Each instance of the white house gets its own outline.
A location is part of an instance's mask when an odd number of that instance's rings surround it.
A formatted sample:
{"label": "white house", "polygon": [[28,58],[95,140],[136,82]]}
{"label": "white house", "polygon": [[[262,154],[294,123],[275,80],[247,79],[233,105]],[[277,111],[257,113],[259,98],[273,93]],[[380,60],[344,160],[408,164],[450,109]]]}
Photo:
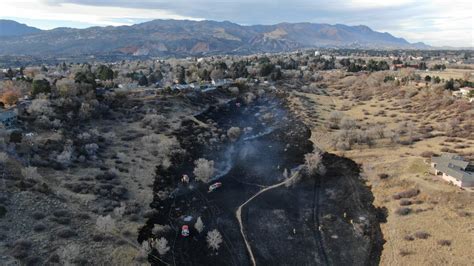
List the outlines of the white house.
{"label": "white house", "polygon": [[431,161],[431,165],[433,168],[436,175],[441,176],[441,178],[451,183],[460,187],[474,187],[474,164],[466,161],[460,156],[450,153],[445,153],[438,157],[432,157]]}
{"label": "white house", "polygon": [[469,93],[472,91],[474,91],[474,88],[466,87],[462,87],[464,88],[460,88],[460,90],[459,90],[462,95],[462,96],[467,97],[468,97]]}

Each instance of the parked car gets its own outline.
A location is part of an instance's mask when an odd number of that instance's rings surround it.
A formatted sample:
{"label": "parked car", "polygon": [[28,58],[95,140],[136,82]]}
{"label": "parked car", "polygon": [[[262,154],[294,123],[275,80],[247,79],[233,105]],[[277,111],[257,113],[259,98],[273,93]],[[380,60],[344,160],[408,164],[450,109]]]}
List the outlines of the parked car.
{"label": "parked car", "polygon": [[212,192],[223,185],[222,184],[221,182],[217,182],[215,183],[210,186],[209,187],[209,191],[207,192]]}
{"label": "parked car", "polygon": [[187,225],[183,225],[182,227],[181,234],[184,238],[185,237],[189,236],[190,232],[189,230],[189,226]]}

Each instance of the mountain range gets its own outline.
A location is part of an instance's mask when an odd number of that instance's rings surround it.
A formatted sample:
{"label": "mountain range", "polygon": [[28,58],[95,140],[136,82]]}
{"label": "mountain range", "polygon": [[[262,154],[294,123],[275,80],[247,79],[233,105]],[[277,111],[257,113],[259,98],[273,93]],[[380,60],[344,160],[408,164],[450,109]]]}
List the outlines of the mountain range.
{"label": "mountain range", "polygon": [[58,28],[50,30],[39,30],[14,21],[0,20],[0,55],[66,56],[77,55],[92,55],[117,54],[141,56],[162,56],[173,55],[177,56],[223,54],[247,54],[261,52],[280,52],[306,48],[323,47],[348,48],[387,49],[426,49],[431,47],[422,43],[410,43],[404,39],[395,37],[387,32],[383,33],[375,31],[366,26],[350,26],[339,24],[334,25],[311,23],[283,23],[272,25],[259,25],[245,26],[229,22],[176,20],[155,20],[129,26],[122,26],[92,27],[84,29],[64,28]]}
{"label": "mountain range", "polygon": [[41,30],[37,28],[31,27],[24,24],[19,23],[15,21],[10,20],[6,20],[0,19],[0,39],[1,37],[12,36],[19,36],[37,33],[41,32]]}

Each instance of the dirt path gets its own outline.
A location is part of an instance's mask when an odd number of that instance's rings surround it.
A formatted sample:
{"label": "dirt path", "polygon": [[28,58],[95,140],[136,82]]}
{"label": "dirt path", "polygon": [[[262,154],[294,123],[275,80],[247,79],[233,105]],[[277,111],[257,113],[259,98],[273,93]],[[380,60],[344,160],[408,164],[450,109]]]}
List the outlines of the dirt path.
{"label": "dirt path", "polygon": [[242,208],[250,202],[261,194],[272,189],[277,188],[281,186],[289,183],[298,177],[299,177],[300,173],[298,169],[290,178],[289,178],[284,181],[271,186],[269,186],[261,190],[251,197],[241,205],[240,205],[236,211],[236,217],[238,221],[240,229],[241,234],[243,238],[248,252],[253,265],[256,266],[256,261],[252,251],[252,249],[250,245],[244,232],[244,229],[241,216],[241,212]]}

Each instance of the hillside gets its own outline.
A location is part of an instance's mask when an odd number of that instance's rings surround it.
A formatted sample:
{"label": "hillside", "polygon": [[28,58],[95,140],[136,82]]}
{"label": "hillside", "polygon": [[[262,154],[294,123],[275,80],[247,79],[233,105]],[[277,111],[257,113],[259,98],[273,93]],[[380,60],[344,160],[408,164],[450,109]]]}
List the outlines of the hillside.
{"label": "hillside", "polygon": [[225,53],[238,54],[261,52],[275,52],[288,51],[301,48],[320,47],[369,48],[419,48],[427,45],[412,44],[401,38],[394,37],[388,33],[377,32],[365,26],[355,26],[306,23],[284,23],[273,25],[266,25],[244,26],[229,22],[173,20],[156,20],[130,26],[108,27],[94,27],[83,29],[59,28],[47,31],[42,31],[37,34],[4,39],[0,41],[0,55],[10,54],[59,56],[64,55],[95,55],[114,54],[151,56],[176,55],[181,56]]}
{"label": "hillside", "polygon": [[41,32],[41,30],[37,28],[31,27],[24,24],[19,23],[15,21],[9,20],[4,20],[0,19],[0,37],[15,36],[20,36],[32,34]]}

